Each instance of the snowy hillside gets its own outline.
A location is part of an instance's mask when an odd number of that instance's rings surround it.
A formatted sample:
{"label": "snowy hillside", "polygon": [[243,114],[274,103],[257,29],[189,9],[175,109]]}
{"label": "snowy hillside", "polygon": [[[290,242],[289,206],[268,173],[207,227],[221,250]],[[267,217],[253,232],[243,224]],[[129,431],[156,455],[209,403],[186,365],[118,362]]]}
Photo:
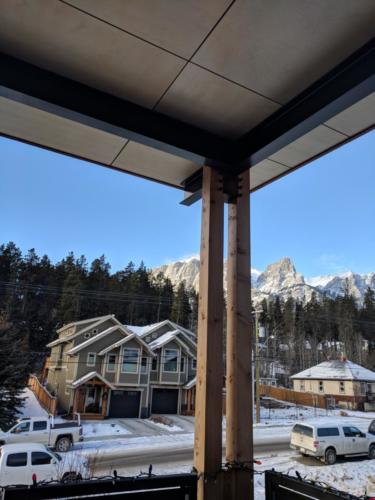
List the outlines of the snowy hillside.
{"label": "snowy hillside", "polygon": [[[348,285],[350,293],[361,303],[368,286],[375,290],[375,272],[364,275],[360,275],[352,272],[336,275],[319,276],[310,278],[305,278],[297,272],[293,263],[290,258],[286,257],[275,263],[271,264],[262,272],[256,269],[251,268],[252,294],[254,302],[258,302],[265,298],[277,295],[284,299],[291,297],[301,300],[309,301],[314,291],[320,296],[324,294],[334,297],[343,293],[346,285]],[[173,262],[154,269],[153,274],[163,273],[175,284],[184,281],[187,286],[199,290],[199,260],[197,256],[185,260]],[[226,266],[224,262],[224,288],[226,280]]]}

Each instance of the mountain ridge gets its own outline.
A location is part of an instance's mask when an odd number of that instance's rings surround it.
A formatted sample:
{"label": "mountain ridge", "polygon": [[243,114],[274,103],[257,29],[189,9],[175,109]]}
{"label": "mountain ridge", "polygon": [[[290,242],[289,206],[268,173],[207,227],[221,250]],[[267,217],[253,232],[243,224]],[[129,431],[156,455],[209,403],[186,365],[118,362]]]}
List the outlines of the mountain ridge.
{"label": "mountain ridge", "polygon": [[[284,300],[289,297],[308,302],[314,292],[319,296],[326,295],[333,298],[343,294],[347,283],[349,290],[359,303],[363,302],[364,295],[368,286],[375,290],[375,272],[361,275],[353,272],[318,276],[306,279],[302,274],[297,272],[294,264],[289,257],[284,257],[278,261],[267,266],[264,272],[254,268],[251,269],[252,297],[253,301],[257,303],[263,299],[278,296]],[[187,287],[191,287],[198,291],[199,287],[199,271],[200,263],[197,257],[190,258],[169,263],[153,269],[151,273],[155,275],[161,272],[175,285],[184,280]],[[224,288],[226,279],[226,262],[224,262]]]}

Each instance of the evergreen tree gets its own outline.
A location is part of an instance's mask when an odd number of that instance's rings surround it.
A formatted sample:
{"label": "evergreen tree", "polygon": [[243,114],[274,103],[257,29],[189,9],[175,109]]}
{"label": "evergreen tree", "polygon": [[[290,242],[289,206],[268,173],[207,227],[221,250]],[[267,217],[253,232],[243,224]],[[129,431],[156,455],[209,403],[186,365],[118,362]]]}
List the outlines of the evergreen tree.
{"label": "evergreen tree", "polygon": [[186,290],[184,282],[181,282],[178,287],[174,297],[171,314],[171,320],[184,327],[188,328],[189,324],[189,316],[191,312],[191,308],[189,300],[189,295]]}
{"label": "evergreen tree", "polygon": [[13,424],[17,417],[17,411],[22,405],[24,400],[22,393],[26,385],[30,369],[28,350],[28,334],[27,327],[25,323],[8,322],[2,318],[0,321],[0,428],[4,429],[9,427]]}

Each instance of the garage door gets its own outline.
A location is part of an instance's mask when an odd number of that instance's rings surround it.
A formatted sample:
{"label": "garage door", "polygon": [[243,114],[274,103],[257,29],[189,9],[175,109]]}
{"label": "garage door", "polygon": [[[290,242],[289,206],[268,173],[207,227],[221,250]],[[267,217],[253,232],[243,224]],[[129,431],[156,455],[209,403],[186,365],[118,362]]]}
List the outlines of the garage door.
{"label": "garage door", "polygon": [[151,411],[155,414],[177,414],[178,398],[178,390],[174,389],[153,389],[152,402],[152,406]]}
{"label": "garage door", "polygon": [[109,417],[135,418],[134,417],[138,418],[139,416],[140,399],[141,391],[117,390],[116,391],[112,391],[109,409]]}

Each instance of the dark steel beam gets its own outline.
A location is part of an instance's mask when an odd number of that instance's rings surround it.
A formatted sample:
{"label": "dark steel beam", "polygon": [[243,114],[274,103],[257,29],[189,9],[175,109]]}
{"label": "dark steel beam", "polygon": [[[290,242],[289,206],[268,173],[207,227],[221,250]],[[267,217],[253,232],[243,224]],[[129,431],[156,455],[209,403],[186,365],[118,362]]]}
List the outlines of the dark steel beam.
{"label": "dark steel beam", "polygon": [[375,91],[375,37],[366,44],[288,103],[238,140],[236,147],[236,162],[245,162],[237,168],[238,173],[258,163],[339,113]]}
{"label": "dark steel beam", "polygon": [[202,166],[212,161],[220,163],[223,169],[231,169],[234,142],[224,139],[204,130],[133,103],[64,77],[0,52],[0,95],[9,99],[44,110],[116,135],[193,161]]}

